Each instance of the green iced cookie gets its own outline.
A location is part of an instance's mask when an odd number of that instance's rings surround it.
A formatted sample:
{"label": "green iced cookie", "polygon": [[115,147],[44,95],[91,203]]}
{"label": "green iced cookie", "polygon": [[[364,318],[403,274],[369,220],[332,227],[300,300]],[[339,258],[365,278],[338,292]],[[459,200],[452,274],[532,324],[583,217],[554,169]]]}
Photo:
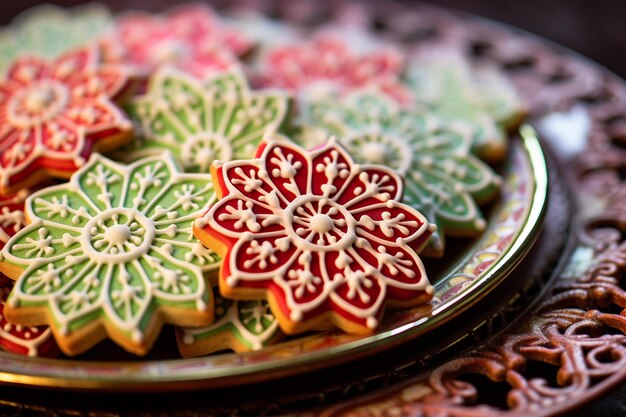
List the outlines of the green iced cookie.
{"label": "green iced cookie", "polygon": [[27,10],[16,17],[9,26],[0,31],[0,73],[4,72],[9,64],[20,54],[29,53],[43,57],[54,58],[70,50],[95,41],[109,27],[111,16],[107,9],[101,5],[94,3],[76,6],[68,9],[48,4],[37,6]]}
{"label": "green iced cookie", "polygon": [[508,146],[508,137],[507,128],[518,123],[526,112],[523,104],[512,84],[494,68],[484,67],[472,68],[469,62],[461,53],[450,50],[439,50],[436,52],[426,53],[413,60],[409,65],[408,80],[419,103],[423,105],[441,119],[456,123],[459,129],[465,129],[472,140],[472,151],[486,161],[497,162],[505,157]]}
{"label": "green iced cookie", "polygon": [[264,134],[277,131],[287,115],[289,104],[288,97],[281,92],[271,91],[251,91],[243,75],[238,72],[227,72],[202,83],[184,74],[170,70],[164,70],[156,74],[151,80],[147,94],[131,101],[128,110],[139,131],[139,138],[113,155],[126,161],[168,150],[180,161],[187,172],[208,172],[214,160],[226,161],[252,157]]}
{"label": "green iced cookie", "polygon": [[231,301],[216,295],[215,304],[215,311],[216,321],[211,325],[200,328],[177,328],[177,337],[179,349],[183,357],[192,357],[201,356],[225,349],[231,349],[237,352],[242,352],[260,349],[271,344],[283,336],[276,319],[265,301]]}
{"label": "green iced cookie", "polygon": [[184,174],[179,171],[170,155],[142,159],[128,166],[115,163],[96,153],[85,166],[72,175],[70,182],[38,191],[26,200],[26,211],[30,224],[16,234],[4,247],[0,261],[0,270],[17,281],[7,301],[5,313],[10,321],[24,325],[50,324],[59,345],[66,354],[73,355],[83,352],[107,336],[129,351],[142,355],[149,350],[164,323],[188,326],[210,324],[213,318],[213,301],[206,275],[218,269],[220,260],[215,254],[201,245],[193,236],[192,222],[215,201],[211,176],[207,174]]}

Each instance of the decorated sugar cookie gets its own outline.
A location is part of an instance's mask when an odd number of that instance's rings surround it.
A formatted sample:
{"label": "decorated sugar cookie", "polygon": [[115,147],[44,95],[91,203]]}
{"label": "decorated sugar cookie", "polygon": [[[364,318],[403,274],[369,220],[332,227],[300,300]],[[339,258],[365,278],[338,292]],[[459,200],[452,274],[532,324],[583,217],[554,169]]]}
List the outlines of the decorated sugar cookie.
{"label": "decorated sugar cookie", "polygon": [[70,356],[83,352],[107,336],[129,351],[141,355],[149,350],[164,322],[184,326],[205,326],[213,321],[213,302],[210,289],[204,275],[216,267],[217,258],[193,238],[191,226],[194,219],[206,211],[215,196],[210,175],[180,174],[170,155],[144,159],[128,166],[117,164],[97,154],[72,176],[69,183],[46,188],[35,193],[26,199],[26,214],[30,224],[13,236],[2,251],[3,259],[0,270],[17,281],[8,299],[5,314],[9,321],[26,326],[49,324],[62,351]]}
{"label": "decorated sugar cookie", "polygon": [[483,66],[474,69],[460,51],[448,49],[441,50],[424,52],[416,57],[409,65],[408,78],[416,99],[443,120],[456,123],[459,128],[465,130],[472,139],[472,150],[483,159],[490,162],[500,162],[506,155],[508,147],[508,137],[507,128],[518,124],[526,112],[521,99],[513,86],[497,69]]}
{"label": "decorated sugar cookie", "polygon": [[220,270],[219,285],[223,296],[236,299],[267,299],[284,333],[291,334],[325,327],[333,324],[351,333],[371,333],[377,328],[386,304],[413,305],[426,302],[431,299],[433,291],[417,253],[425,244],[435,228],[419,212],[399,202],[402,196],[402,183],[397,174],[383,166],[374,165],[360,166],[353,163],[351,157],[332,140],[316,150],[308,152],[296,145],[268,138],[259,146],[256,159],[214,164],[212,171],[217,193],[221,199],[201,218],[194,223],[194,234],[206,245],[221,255],[224,260]]}
{"label": "decorated sugar cookie", "polygon": [[229,349],[239,352],[258,350],[273,343],[283,336],[276,319],[272,313],[267,302],[258,300],[252,301],[234,301],[225,299],[219,295],[215,297],[215,322],[208,326],[200,328],[177,328],[177,339],[180,352],[185,357],[193,357],[206,355],[213,352]]}
{"label": "decorated sugar cookie", "polygon": [[243,75],[238,72],[226,72],[203,83],[181,73],[161,70],[151,81],[148,93],[132,101],[128,108],[141,136],[114,155],[127,161],[168,150],[179,159],[187,172],[208,172],[213,161],[217,159],[225,161],[252,157],[265,132],[275,132],[283,122],[288,110],[288,99],[285,94],[275,91],[251,92]]}
{"label": "decorated sugar cookie", "polygon": [[413,100],[411,90],[400,81],[404,68],[402,57],[395,49],[388,48],[356,55],[351,51],[348,44],[338,37],[321,36],[309,43],[278,47],[268,53],[259,76],[261,85],[284,88],[299,96],[318,98],[338,96],[366,87],[380,89],[401,104],[410,104]]}
{"label": "decorated sugar cookie", "polygon": [[310,103],[302,118],[315,127],[323,127],[321,135],[334,134],[358,162],[381,164],[396,170],[404,179],[405,189],[403,201],[425,214],[429,221],[435,223],[438,231],[431,240],[428,250],[429,255],[442,256],[444,248],[443,234],[458,236],[473,236],[483,231],[487,225],[478,207],[478,203],[487,201],[499,191],[500,178],[488,166],[470,153],[471,140],[464,133],[426,113],[402,110],[394,102],[379,94],[363,92],[357,92],[340,101],[322,101]]}
{"label": "decorated sugar cookie", "polygon": [[8,65],[21,54],[28,53],[49,58],[54,58],[73,49],[93,43],[109,26],[111,19],[109,11],[100,4],[91,3],[67,8],[63,8],[49,4],[40,5],[26,10],[16,17],[9,26],[0,31],[0,75],[4,73]]}
{"label": "decorated sugar cookie", "polygon": [[86,161],[94,150],[109,150],[127,141],[132,133],[132,125],[126,117],[111,101],[125,87],[127,78],[119,66],[99,65],[97,53],[91,49],[82,49],[67,54],[51,62],[29,55],[22,56],[14,62],[0,83],[0,194],[7,195],[34,184],[50,176],[67,178]]}
{"label": "decorated sugar cookie", "polygon": [[58,349],[55,343],[50,329],[46,326],[26,326],[16,325],[8,322],[4,316],[4,306],[8,295],[12,286],[10,282],[0,283],[0,347],[7,351],[28,356],[53,357],[58,354]]}
{"label": "decorated sugar cookie", "polygon": [[122,63],[132,68],[139,76],[146,77],[157,69],[166,65],[175,67],[196,77],[202,78],[239,67],[238,57],[249,51],[253,45],[251,40],[236,30],[226,26],[209,8],[199,4],[192,4],[174,8],[162,15],[154,15],[143,12],[126,13],[116,20],[114,30],[104,40],[105,59],[109,62]]}

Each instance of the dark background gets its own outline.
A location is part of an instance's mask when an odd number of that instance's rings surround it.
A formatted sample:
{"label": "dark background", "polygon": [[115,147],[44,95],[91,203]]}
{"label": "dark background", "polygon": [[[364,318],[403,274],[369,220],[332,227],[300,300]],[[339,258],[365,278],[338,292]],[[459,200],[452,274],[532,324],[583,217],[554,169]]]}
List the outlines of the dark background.
{"label": "dark background", "polygon": [[[565,46],[605,66],[626,79],[626,0],[438,0],[431,3],[461,10],[503,22],[526,30]],[[626,386],[574,415],[580,417],[597,417],[626,416]],[[0,0],[0,25],[7,24],[18,12],[42,2],[30,0]],[[122,6],[141,7],[142,0],[114,1],[101,3],[111,4],[115,10]],[[66,5],[83,3],[75,0],[49,1],[51,3]],[[399,0],[408,3],[412,0]]]}
{"label": "dark background", "polygon": [[[619,74],[622,78],[626,78],[626,1],[622,0],[452,0],[431,0],[430,3],[451,7],[504,22],[532,32],[575,50]],[[31,0],[0,0],[0,24],[7,24],[18,12],[42,2]],[[109,3],[118,8],[122,6],[140,7],[142,3],[151,1],[131,0],[124,1],[114,0],[105,3]],[[68,5],[83,3],[79,0],[53,0],[49,3]],[[409,4],[412,0],[399,0]]]}

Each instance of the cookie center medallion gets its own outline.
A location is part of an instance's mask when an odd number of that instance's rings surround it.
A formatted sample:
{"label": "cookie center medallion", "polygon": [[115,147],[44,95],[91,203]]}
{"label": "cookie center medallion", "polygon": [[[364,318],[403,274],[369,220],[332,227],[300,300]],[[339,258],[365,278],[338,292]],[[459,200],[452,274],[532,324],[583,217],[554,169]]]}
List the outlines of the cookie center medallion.
{"label": "cookie center medallion", "polygon": [[69,92],[66,86],[60,83],[52,81],[42,81],[19,91],[12,97],[8,104],[7,114],[10,121],[20,126],[30,126],[46,122],[51,120],[58,116],[65,107],[69,97]]}
{"label": "cookie center medallion", "polygon": [[355,222],[354,218],[346,209],[327,198],[305,196],[294,200],[286,210],[287,227],[293,229],[293,241],[300,249],[310,251],[334,251],[339,250],[352,244],[356,236],[354,232]]}
{"label": "cookie center medallion", "polygon": [[394,169],[404,176],[409,170],[413,161],[415,150],[413,150],[406,140],[391,134],[371,132],[363,135],[357,135],[344,139],[349,148],[364,161],[371,164],[384,165]]}
{"label": "cookie center medallion", "polygon": [[329,215],[323,214],[318,213],[311,217],[310,224],[310,229],[314,232],[322,235],[327,233],[331,231],[334,225],[334,221]]}
{"label": "cookie center medallion", "polygon": [[364,144],[362,150],[363,155],[368,155],[368,162],[375,164],[385,165],[388,161],[389,157],[389,152],[385,144],[378,142],[373,142]]}
{"label": "cookie center medallion", "polygon": [[104,240],[108,242],[112,245],[122,245],[130,240],[132,233],[130,227],[126,225],[121,224],[117,224],[107,229],[104,233]]}
{"label": "cookie center medallion", "polygon": [[165,41],[160,43],[157,47],[152,50],[152,57],[153,61],[160,63],[174,63],[189,54],[189,49],[183,42],[171,41]]}
{"label": "cookie center medallion", "polygon": [[86,254],[93,260],[100,263],[128,262],[138,258],[146,253],[149,249],[155,236],[155,229],[152,221],[137,210],[119,208],[105,211],[92,219],[85,227],[81,243]]}
{"label": "cookie center medallion", "polygon": [[230,141],[224,136],[217,134],[201,134],[190,138],[184,142],[181,153],[182,158],[185,164],[186,168],[191,168],[198,172],[208,172],[213,161],[217,160],[228,161],[232,159],[233,150]]}

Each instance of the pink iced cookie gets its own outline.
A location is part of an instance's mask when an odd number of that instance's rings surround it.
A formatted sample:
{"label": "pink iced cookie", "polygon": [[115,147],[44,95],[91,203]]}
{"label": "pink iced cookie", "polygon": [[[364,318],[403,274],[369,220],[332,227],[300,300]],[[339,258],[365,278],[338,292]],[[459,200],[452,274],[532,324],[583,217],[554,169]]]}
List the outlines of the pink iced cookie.
{"label": "pink iced cookie", "polygon": [[385,93],[401,104],[409,104],[413,101],[411,91],[400,80],[404,67],[403,59],[395,49],[383,49],[361,54],[355,54],[341,38],[323,36],[309,43],[278,47],[267,54],[260,77],[259,83],[263,85],[288,89],[295,94],[317,96],[328,93],[343,94],[364,88],[375,88]]}
{"label": "pink iced cookie", "polygon": [[162,15],[156,15],[140,12],[127,13],[118,18],[114,30],[103,42],[106,61],[121,63],[130,67],[140,76],[145,77],[161,66],[171,65],[198,78],[202,78],[238,67],[238,57],[249,51],[253,42],[244,35],[222,23],[210,8],[197,4],[174,8]]}

